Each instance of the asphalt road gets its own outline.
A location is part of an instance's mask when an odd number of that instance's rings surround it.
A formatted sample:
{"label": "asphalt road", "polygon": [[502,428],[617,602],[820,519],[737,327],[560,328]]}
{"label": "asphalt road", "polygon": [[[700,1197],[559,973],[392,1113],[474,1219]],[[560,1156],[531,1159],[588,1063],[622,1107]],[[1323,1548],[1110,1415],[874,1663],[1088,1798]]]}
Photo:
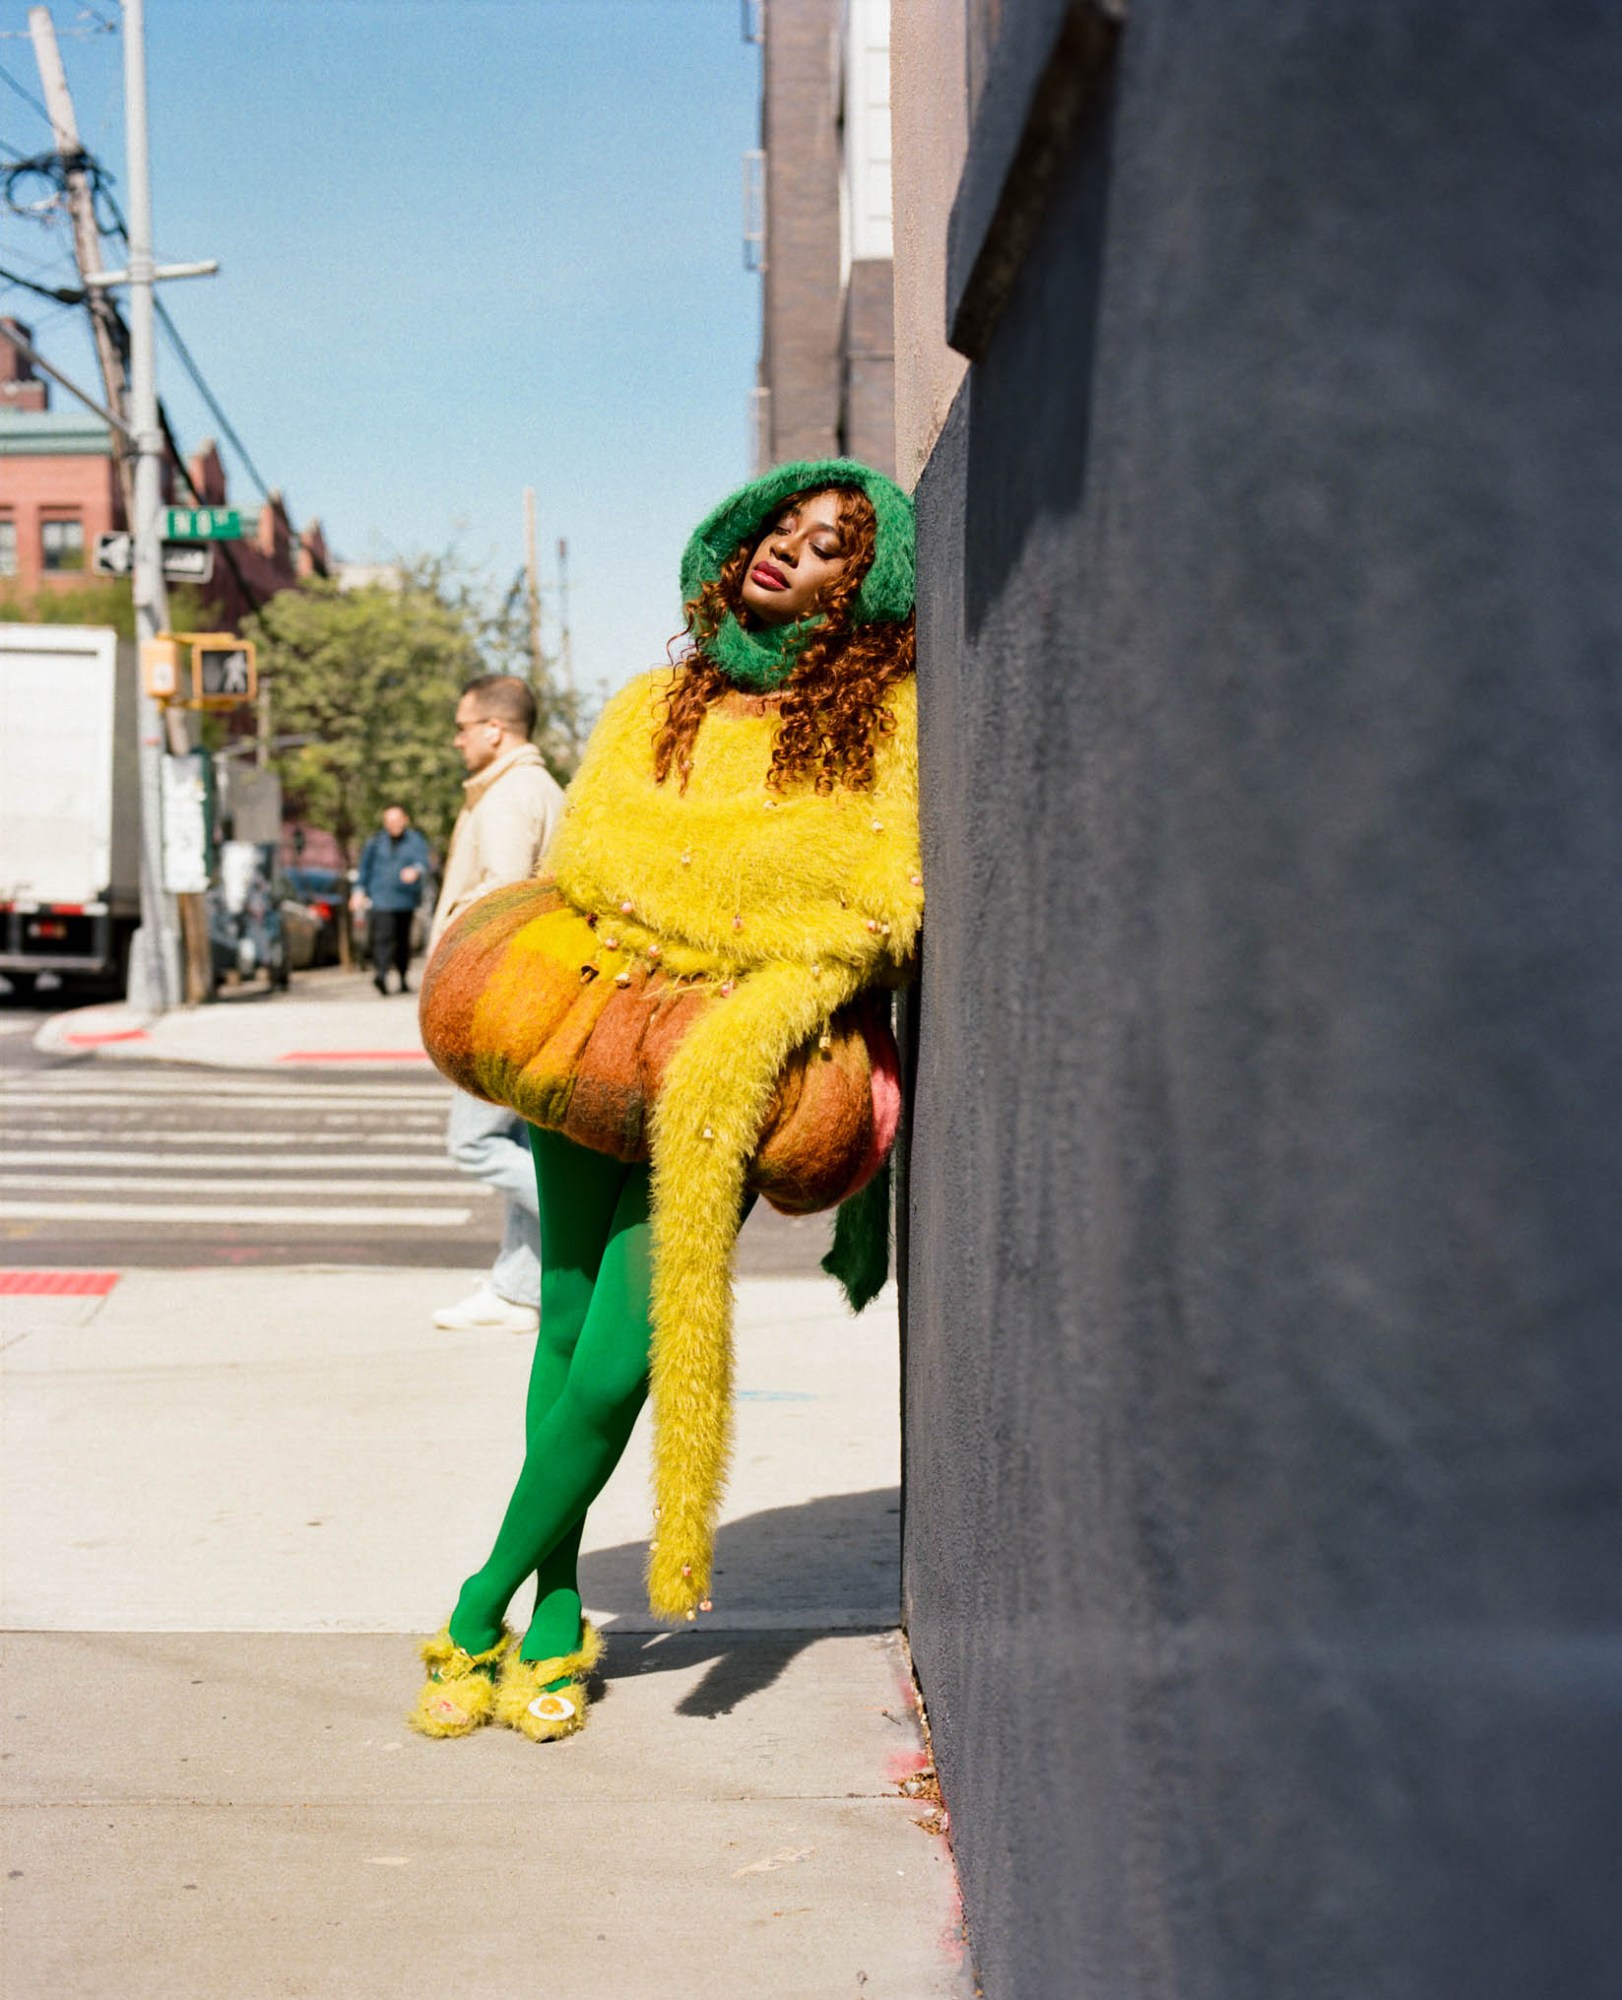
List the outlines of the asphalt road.
{"label": "asphalt road", "polygon": [[[501,1229],[500,1199],[450,1166],[442,1143],[451,1086],[417,1074],[237,1070],[39,1054],[31,1040],[50,1005],[0,998],[0,1266],[89,1269],[312,1265],[487,1268]],[[744,1228],[737,1268],[744,1275],[814,1275],[830,1236],[830,1218],[784,1219],[760,1204]]]}

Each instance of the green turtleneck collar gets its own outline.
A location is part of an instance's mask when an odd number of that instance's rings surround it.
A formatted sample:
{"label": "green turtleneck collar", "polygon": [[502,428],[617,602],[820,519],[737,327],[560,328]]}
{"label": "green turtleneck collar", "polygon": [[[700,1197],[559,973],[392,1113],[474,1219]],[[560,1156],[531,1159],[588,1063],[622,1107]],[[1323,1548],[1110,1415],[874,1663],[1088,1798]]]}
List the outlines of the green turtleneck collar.
{"label": "green turtleneck collar", "polygon": [[791,624],[754,631],[745,628],[734,613],[729,611],[712,637],[705,642],[705,649],[733,684],[754,693],[770,692],[785,683],[795,668],[804,645],[821,620],[816,614]]}

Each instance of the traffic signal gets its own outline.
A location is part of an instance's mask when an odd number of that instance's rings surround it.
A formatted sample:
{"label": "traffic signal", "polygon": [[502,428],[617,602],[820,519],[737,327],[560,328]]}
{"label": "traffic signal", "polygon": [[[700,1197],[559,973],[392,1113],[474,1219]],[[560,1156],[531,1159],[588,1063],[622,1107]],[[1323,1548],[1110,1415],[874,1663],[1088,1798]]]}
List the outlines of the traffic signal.
{"label": "traffic signal", "polygon": [[257,691],[255,644],[229,633],[165,634],[142,647],[143,679],[149,696],[183,707],[225,710],[253,702]]}
{"label": "traffic signal", "polygon": [[191,635],[193,692],[195,700],[206,706],[232,706],[253,701],[256,690],[256,664],[253,644],[227,634]]}

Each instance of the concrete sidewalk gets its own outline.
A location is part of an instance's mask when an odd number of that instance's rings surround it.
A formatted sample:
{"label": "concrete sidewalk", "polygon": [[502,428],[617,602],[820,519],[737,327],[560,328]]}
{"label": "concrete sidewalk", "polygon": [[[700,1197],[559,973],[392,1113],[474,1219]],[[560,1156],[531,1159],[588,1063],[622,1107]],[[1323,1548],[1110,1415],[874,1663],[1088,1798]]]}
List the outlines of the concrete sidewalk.
{"label": "concrete sidewalk", "polygon": [[229,1068],[341,1067],[432,1073],[418,1030],[416,994],[379,997],[368,974],[331,968],[295,974],[289,991],[275,994],[259,983],[247,988],[226,987],[215,1002],[150,1017],[119,1002],[76,1008],[52,1016],[37,1030],[33,1046],[47,1054],[192,1063]]}
{"label": "concrete sidewalk", "polygon": [[711,1616],[676,1635],[652,1627],[639,1587],[647,1517],[645,1429],[592,1514],[581,1577],[609,1641],[604,1692],[582,1737],[537,1747],[502,1729],[443,1745],[415,1738],[400,1721],[418,1681],[411,1639],[437,1624],[487,1540],[518,1459],[528,1341],[433,1333],[424,1308],[461,1274],[313,1270],[127,1273],[107,1296],[2,1298],[6,1625],[8,1844],[3,1989],[178,2000],[194,1995],[439,1996],[485,1978],[568,2000],[966,1996],[969,1989],[947,1850],[929,1806],[899,1789],[924,1760],[896,1618],[898,1498],[894,1296],[852,1321],[824,1280],[745,1280],[740,1284],[738,1435]]}

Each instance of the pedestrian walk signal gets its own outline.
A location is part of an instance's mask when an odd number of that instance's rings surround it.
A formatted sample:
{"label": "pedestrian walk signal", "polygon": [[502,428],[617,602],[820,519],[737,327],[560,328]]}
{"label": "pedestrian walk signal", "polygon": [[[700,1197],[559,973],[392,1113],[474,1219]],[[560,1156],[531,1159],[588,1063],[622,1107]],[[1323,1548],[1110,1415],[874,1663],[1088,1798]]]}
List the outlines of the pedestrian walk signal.
{"label": "pedestrian walk signal", "polygon": [[192,657],[195,696],[203,702],[232,705],[253,700],[256,689],[255,657],[252,644],[228,635],[193,636]]}
{"label": "pedestrian walk signal", "polygon": [[[148,693],[179,706],[206,709],[229,709],[254,702],[257,690],[255,645],[229,633],[162,634],[142,651]],[[180,669],[159,660],[163,650],[185,656]]]}

